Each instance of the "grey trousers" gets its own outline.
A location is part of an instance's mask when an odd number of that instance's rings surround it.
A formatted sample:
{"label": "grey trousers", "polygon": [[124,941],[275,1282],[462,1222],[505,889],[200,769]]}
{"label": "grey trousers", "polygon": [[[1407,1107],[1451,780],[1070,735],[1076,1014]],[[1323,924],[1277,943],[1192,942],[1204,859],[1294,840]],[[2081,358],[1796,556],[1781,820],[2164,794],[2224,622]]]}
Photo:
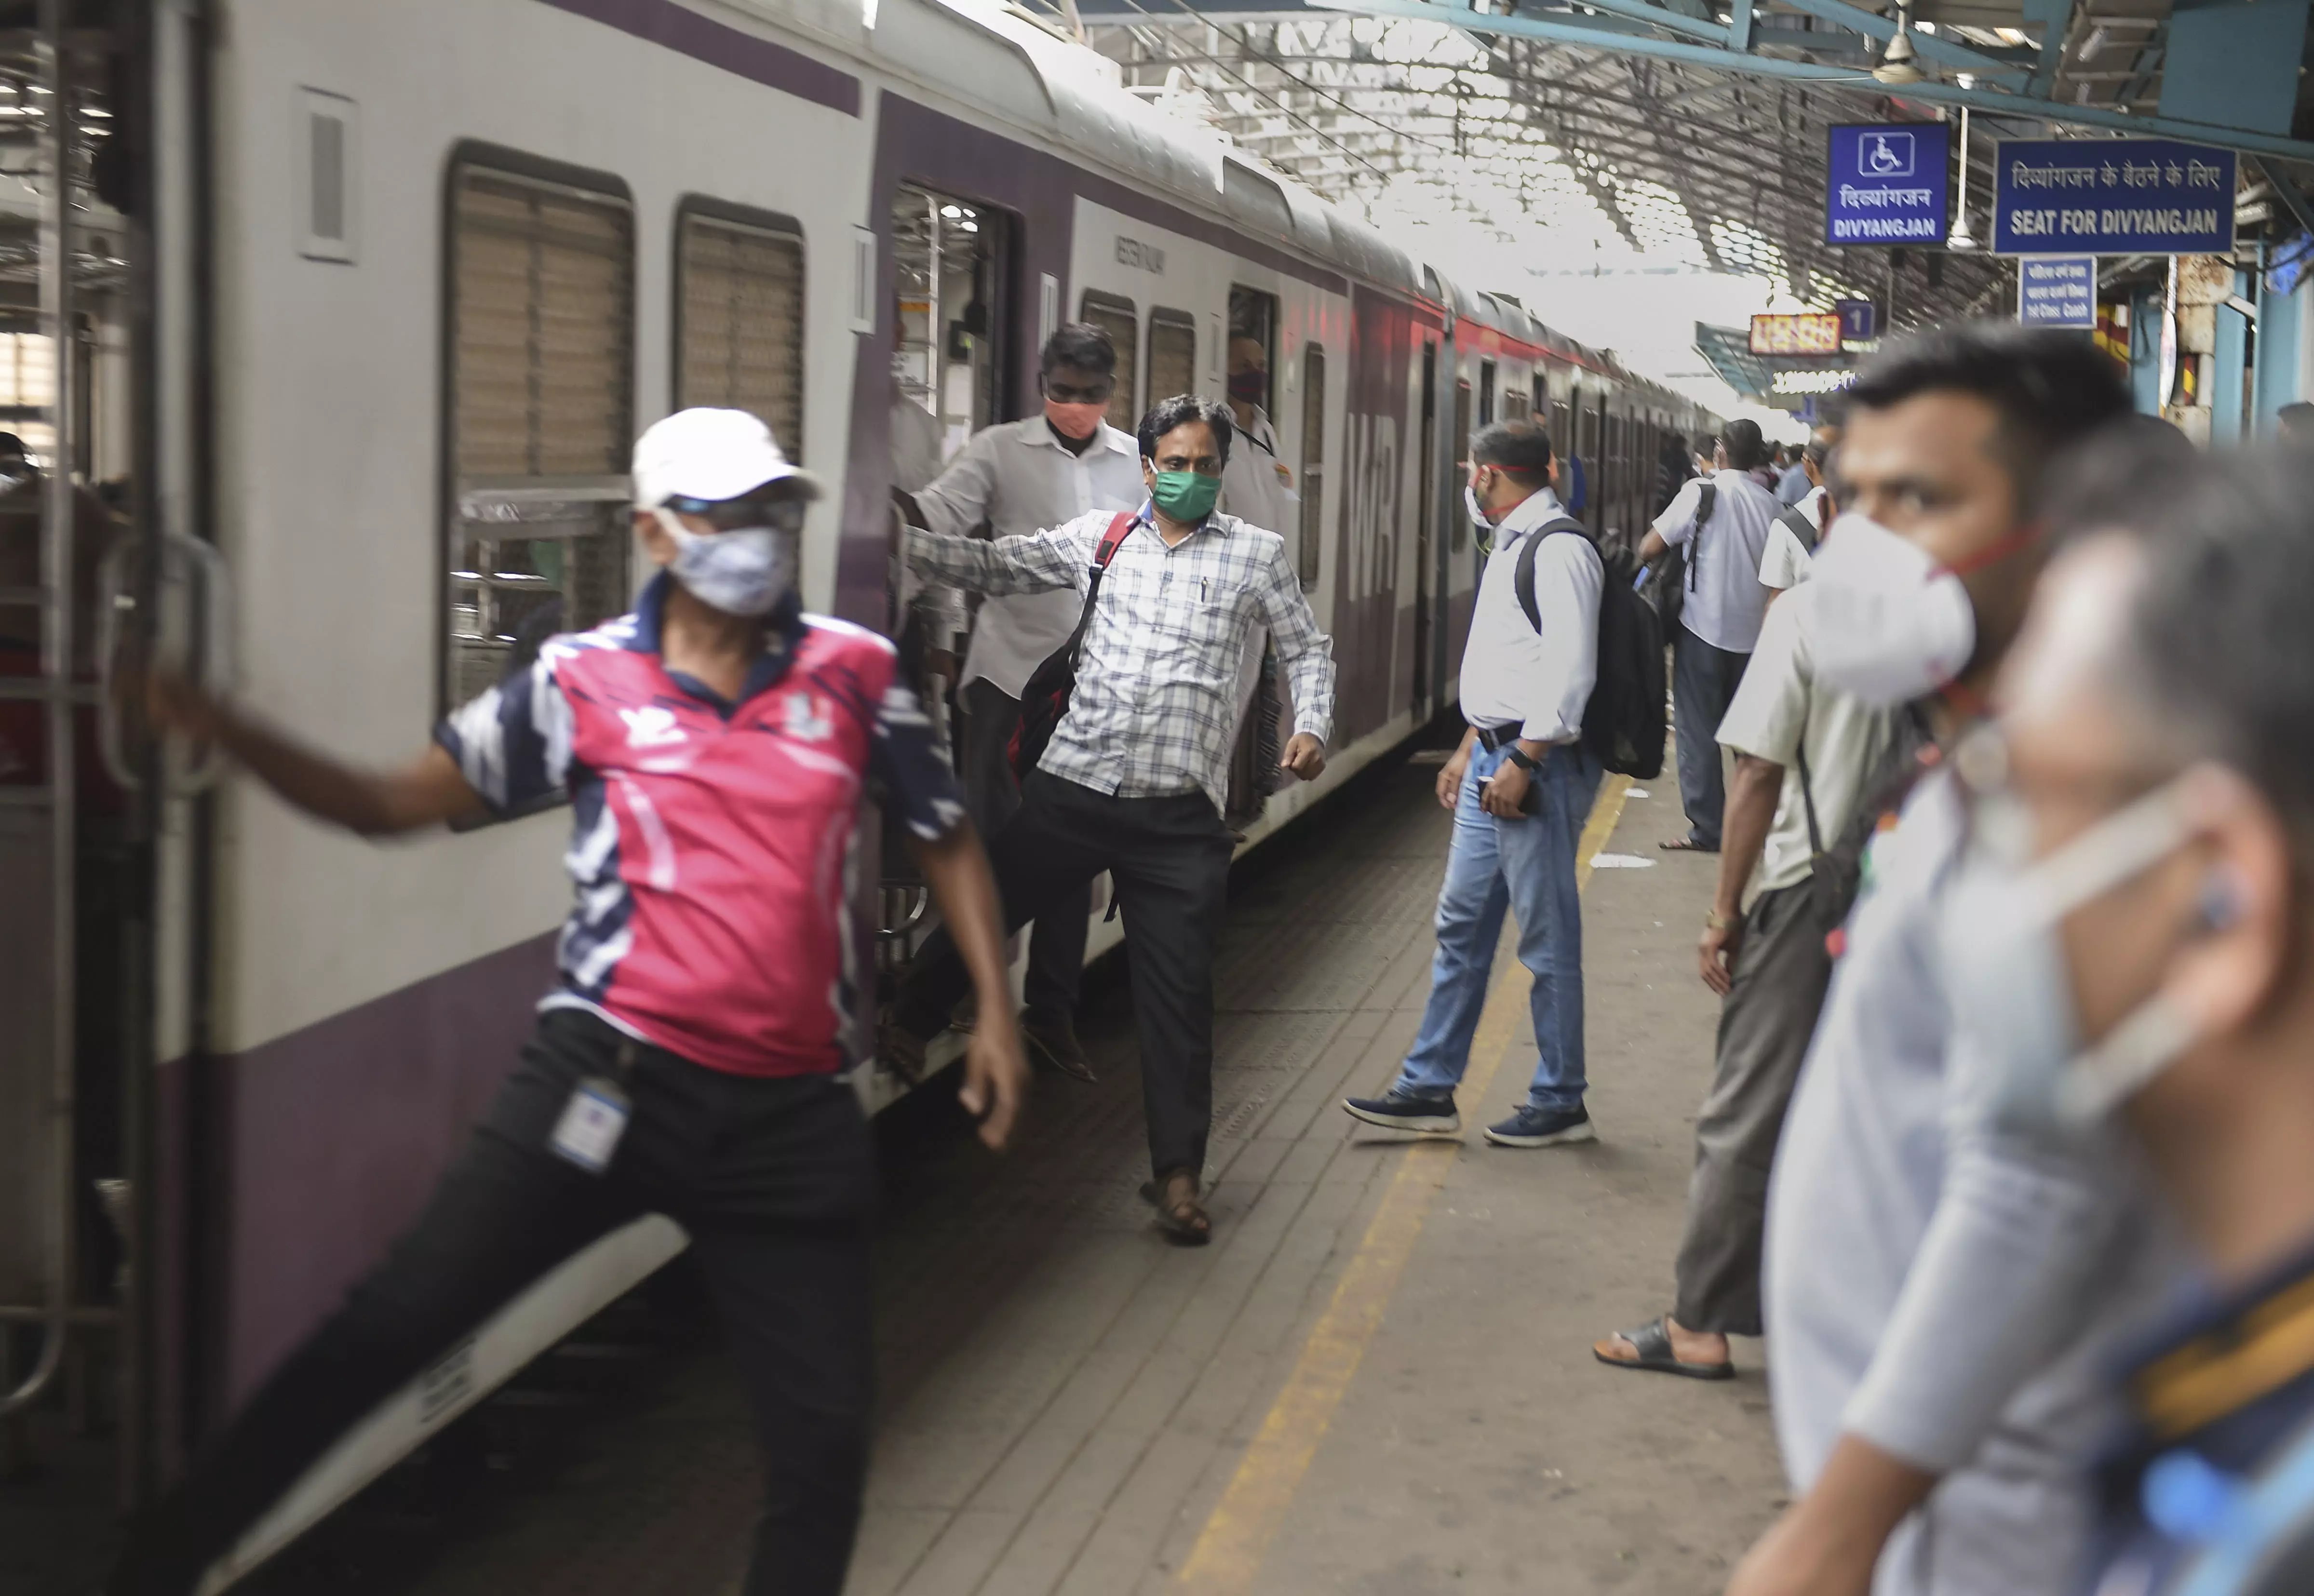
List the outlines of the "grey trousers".
{"label": "grey trousers", "polygon": [[[960,689],[964,715],[961,779],[968,813],[985,844],[993,843],[1021,806],[1020,786],[1008,761],[1008,745],[1019,717],[1020,701],[984,678],[976,678]],[[1035,922],[1024,984],[1023,1007],[1029,1016],[1050,1021],[1073,1020],[1087,947],[1091,896],[1091,881]]]}
{"label": "grey trousers", "polygon": [[1716,850],[1720,844],[1725,798],[1720,751],[1715,736],[1752,657],[1711,646],[1681,624],[1674,641],[1673,705],[1679,784],[1691,840],[1700,847]]}
{"label": "grey trousers", "polygon": [[1730,992],[1724,1002],[1718,1035],[1716,1076],[1698,1117],[1695,1160],[1676,1271],[1675,1320],[1690,1329],[1746,1336],[1762,1334],[1762,1243],[1770,1168],[1787,1108],[1828,986],[1833,964],[1824,943],[1829,929],[1806,880],[1794,886],[1761,894],[1746,915]]}

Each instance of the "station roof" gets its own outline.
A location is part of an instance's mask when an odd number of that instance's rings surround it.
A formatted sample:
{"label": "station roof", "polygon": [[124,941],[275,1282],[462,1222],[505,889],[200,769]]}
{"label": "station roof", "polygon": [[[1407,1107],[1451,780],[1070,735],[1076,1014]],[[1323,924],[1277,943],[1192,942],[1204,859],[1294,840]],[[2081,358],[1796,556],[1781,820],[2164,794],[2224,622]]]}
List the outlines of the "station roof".
{"label": "station roof", "polygon": [[[1481,0],[1501,13],[1408,0],[1025,0],[1117,64],[1128,89],[1210,123],[1242,150],[1354,210],[1409,180],[1438,188],[1443,204],[1478,214],[1509,242],[1533,243],[1539,225],[1602,217],[1636,251],[1675,253],[1707,268],[1782,282],[1804,304],[1861,295],[1890,306],[1897,328],[1993,311],[2014,279],[2003,262],[1978,252],[1830,245],[1823,234],[1829,126],[1972,113],[1966,207],[1982,239],[1997,137],[2138,131],[2242,149],[2244,222],[2309,222],[2307,204],[2288,173],[2314,174],[2314,145],[2292,136],[2314,127],[2301,78],[2242,110],[2240,85],[2212,81],[2185,40],[2172,66],[2170,0],[1914,0],[1874,10],[1842,0],[1588,0],[1582,4]],[[1912,45],[1919,81],[1882,82],[1900,28]],[[2288,62],[2304,53],[2302,10]]]}

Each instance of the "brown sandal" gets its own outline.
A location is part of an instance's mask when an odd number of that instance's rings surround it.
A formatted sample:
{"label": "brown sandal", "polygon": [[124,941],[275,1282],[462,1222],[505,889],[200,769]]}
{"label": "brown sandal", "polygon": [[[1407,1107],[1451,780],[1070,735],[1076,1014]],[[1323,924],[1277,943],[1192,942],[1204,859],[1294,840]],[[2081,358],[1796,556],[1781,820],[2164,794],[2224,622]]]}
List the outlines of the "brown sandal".
{"label": "brown sandal", "polygon": [[1211,1240],[1212,1219],[1199,1203],[1195,1177],[1187,1177],[1188,1195],[1169,1202],[1166,1195],[1174,1177],[1169,1175],[1161,1183],[1156,1180],[1144,1183],[1140,1189],[1141,1197],[1154,1209],[1156,1224],[1170,1242],[1183,1246],[1205,1246]]}

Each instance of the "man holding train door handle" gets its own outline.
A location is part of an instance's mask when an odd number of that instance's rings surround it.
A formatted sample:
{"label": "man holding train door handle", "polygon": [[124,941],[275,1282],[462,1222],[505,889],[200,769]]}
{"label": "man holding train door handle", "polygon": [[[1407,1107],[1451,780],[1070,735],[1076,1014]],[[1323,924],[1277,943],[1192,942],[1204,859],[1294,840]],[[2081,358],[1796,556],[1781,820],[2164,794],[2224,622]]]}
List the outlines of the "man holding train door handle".
{"label": "man holding train door handle", "polygon": [[961,1095],[992,1148],[1007,1140],[1028,1075],[1011,1016],[994,886],[958,792],[887,641],[858,626],[803,614],[796,587],[804,510],[818,486],[787,463],[761,420],[738,410],[687,410],[650,428],[634,452],[635,530],[659,572],[630,615],[545,642],[535,661],[445,719],[423,757],[391,774],[347,768],[166,677],[152,683],[156,721],[223,745],[287,803],[365,836],[409,833],[475,812],[503,814],[567,787],[576,833],[566,860],[578,898],[559,943],[560,978],[517,1069],[414,1223],[330,1318],[280,1364],[176,1489],[132,1529],[112,1596],[181,1596],[349,1427],[552,1267],[630,1220],[661,1212],[684,1225],[718,1302],[758,1424],[766,1495],[746,1592],[837,1596],[844,1582],[864,1486],[870,1411],[873,1149],[847,1071],[846,871],[828,869],[829,848],[847,851],[868,781],[898,811],[983,1002]]}
{"label": "man holding train door handle", "polygon": [[[1234,844],[1223,820],[1239,666],[1253,628],[1268,627],[1292,683],[1298,724],[1279,763],[1306,780],[1322,772],[1336,683],[1330,639],[1320,631],[1281,535],[1214,511],[1232,431],[1227,409],[1183,395],[1160,402],[1141,419],[1138,440],[1148,498],[1133,513],[1091,512],[1041,534],[981,541],[919,531],[910,533],[908,558],[924,574],[993,594],[1091,588],[1095,560],[1102,560],[1095,602],[1081,611],[1082,643],[1073,693],[1037,766],[1022,781],[1022,807],[990,848],[1009,928],[1038,918],[1105,869],[1111,873],[1128,939],[1153,1177],[1147,1194],[1170,1239],[1196,1246],[1211,1236],[1200,1191],[1211,1111],[1213,963]],[[964,983],[964,969],[944,930],[925,945],[901,991],[886,1045],[905,1070],[942,1027]]]}

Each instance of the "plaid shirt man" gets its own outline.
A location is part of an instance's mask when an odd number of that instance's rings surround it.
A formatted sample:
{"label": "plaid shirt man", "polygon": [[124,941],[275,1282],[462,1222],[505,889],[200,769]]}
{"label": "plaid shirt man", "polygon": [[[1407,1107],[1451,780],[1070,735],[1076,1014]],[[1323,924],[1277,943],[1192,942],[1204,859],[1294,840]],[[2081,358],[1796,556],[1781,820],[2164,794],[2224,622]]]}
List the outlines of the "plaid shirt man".
{"label": "plaid shirt man", "polygon": [[[1336,684],[1330,639],[1320,630],[1279,535],[1215,511],[1189,536],[1170,549],[1156,531],[1145,501],[1103,577],[1100,601],[1089,629],[1070,705],[1040,761],[1042,771],[1099,792],[1131,798],[1204,790],[1219,812],[1226,803],[1228,758],[1236,731],[1236,676],[1252,630],[1267,626],[1291,683],[1297,733],[1329,741]],[[909,531],[909,561],[920,573],[990,595],[1086,587],[1091,562],[1114,515],[1095,511],[1048,532],[986,541]]]}

